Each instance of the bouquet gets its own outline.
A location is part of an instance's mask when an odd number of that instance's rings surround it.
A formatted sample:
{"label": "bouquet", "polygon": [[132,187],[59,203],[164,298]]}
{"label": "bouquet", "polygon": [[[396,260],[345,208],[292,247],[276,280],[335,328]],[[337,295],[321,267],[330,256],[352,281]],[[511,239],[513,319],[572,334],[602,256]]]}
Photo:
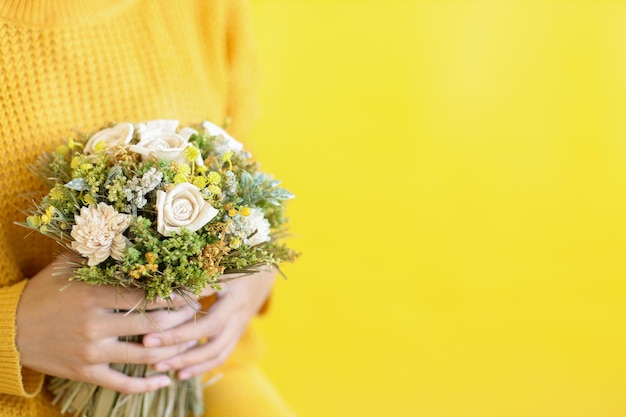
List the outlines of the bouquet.
{"label": "bouquet", "polygon": [[[279,186],[280,182],[263,173],[243,146],[221,128],[209,122],[204,122],[196,128],[182,127],[175,120],[156,120],[138,124],[118,123],[93,134],[70,139],[53,152],[43,154],[31,168],[49,187],[49,193],[30,210],[24,225],[52,238],[84,259],[73,271],[69,281],[79,280],[89,284],[143,289],[146,302],[159,298],[167,300],[174,294],[184,297],[199,295],[207,286],[217,290],[230,274],[255,273],[264,265],[277,267],[281,262],[294,260],[297,254],[278,240],[285,234],[284,201],[294,198],[292,194]],[[79,416],[112,417],[150,415],[183,417],[192,414],[197,417],[203,412],[201,379],[197,378],[181,381],[170,372],[174,384],[153,393],[141,394],[122,394],[91,384],[52,377],[50,388],[63,411]],[[144,376],[155,372],[150,366],[133,364],[112,364],[114,368],[131,376]]]}

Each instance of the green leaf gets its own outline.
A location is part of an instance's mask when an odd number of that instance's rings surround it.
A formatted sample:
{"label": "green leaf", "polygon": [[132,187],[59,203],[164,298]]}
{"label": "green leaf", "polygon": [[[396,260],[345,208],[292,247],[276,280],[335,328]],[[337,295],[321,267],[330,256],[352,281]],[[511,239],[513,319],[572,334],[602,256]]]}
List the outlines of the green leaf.
{"label": "green leaf", "polygon": [[276,188],[271,191],[270,196],[278,200],[287,200],[295,198],[295,195],[288,191],[288,190],[281,188]]}
{"label": "green leaf", "polygon": [[91,191],[91,187],[89,186],[84,178],[77,178],[63,185],[67,188],[77,191]]}

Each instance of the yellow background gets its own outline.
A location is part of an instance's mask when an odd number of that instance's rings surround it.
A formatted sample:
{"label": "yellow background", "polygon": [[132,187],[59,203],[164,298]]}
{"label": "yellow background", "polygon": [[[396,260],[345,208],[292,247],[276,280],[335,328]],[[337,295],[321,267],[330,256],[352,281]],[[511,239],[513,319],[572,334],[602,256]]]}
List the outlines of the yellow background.
{"label": "yellow background", "polygon": [[268,349],[262,364],[289,403],[303,417],[360,416],[626,417],[626,220],[626,1],[409,1],[253,0],[254,16],[263,68],[262,115],[254,136],[255,156],[299,197],[288,205],[294,246],[304,253],[299,262],[284,268],[290,279],[277,283],[271,316],[258,322]]}

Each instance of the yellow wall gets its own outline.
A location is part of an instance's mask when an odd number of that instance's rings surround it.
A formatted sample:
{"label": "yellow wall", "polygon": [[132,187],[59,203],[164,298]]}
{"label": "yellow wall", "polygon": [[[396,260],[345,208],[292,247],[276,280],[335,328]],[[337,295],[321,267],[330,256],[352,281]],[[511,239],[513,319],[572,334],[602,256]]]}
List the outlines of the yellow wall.
{"label": "yellow wall", "polygon": [[626,1],[337,1],[253,0],[254,16],[263,63],[262,117],[255,134],[255,153],[267,171],[274,172],[299,197],[289,205],[294,245],[305,254],[296,264],[285,267],[290,280],[277,283],[271,316],[257,323],[269,347],[262,365],[301,417],[359,416],[596,417],[626,416],[626,75]]}

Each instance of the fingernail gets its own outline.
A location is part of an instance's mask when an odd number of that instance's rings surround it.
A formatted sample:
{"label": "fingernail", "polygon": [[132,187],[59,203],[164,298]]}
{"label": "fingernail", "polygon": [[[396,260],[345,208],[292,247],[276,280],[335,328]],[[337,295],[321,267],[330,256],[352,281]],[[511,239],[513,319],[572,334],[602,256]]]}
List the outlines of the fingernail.
{"label": "fingernail", "polygon": [[178,373],[178,379],[183,380],[185,380],[191,377],[192,376],[189,372],[185,371],[181,371],[183,372]]}
{"label": "fingernail", "polygon": [[154,368],[157,372],[164,372],[169,370],[170,368],[170,366],[168,364],[164,363],[158,363],[153,366]]}
{"label": "fingernail", "polygon": [[162,341],[160,338],[156,337],[147,337],[143,339],[144,345],[146,347],[158,347],[162,345]]}
{"label": "fingernail", "polygon": [[161,378],[158,382],[158,386],[161,388],[163,388],[170,385],[171,384],[171,380],[168,378]]}
{"label": "fingernail", "polygon": [[197,345],[198,343],[198,341],[194,340],[195,341],[191,341],[187,343],[188,348],[191,348]]}

